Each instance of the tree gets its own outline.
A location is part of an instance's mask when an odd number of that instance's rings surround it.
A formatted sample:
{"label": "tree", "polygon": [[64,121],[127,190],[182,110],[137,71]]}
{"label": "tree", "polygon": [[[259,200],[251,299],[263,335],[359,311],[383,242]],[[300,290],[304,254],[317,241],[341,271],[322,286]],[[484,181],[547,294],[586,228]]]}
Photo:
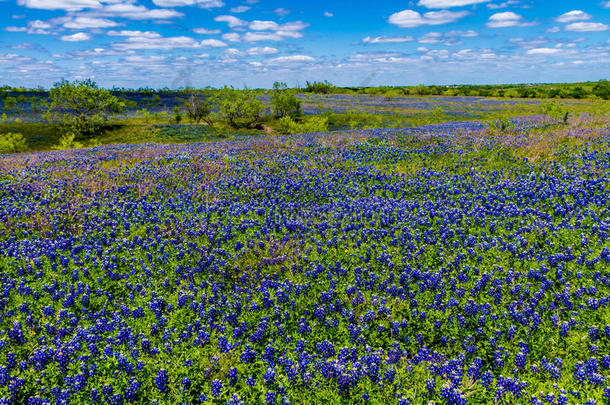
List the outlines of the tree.
{"label": "tree", "polygon": [[198,124],[202,121],[206,122],[209,126],[213,124],[212,111],[212,107],[211,98],[209,94],[204,98],[194,96],[196,95],[191,95],[189,99],[185,101],[184,105],[186,112],[190,119],[194,121]]}
{"label": "tree", "polygon": [[50,102],[44,116],[49,122],[56,122],[62,126],[65,134],[73,139],[79,136],[86,137],[94,137],[108,121],[112,114],[120,112],[125,108],[125,104],[107,90],[99,88],[94,81],[88,79],[81,81],[77,80],[72,82],[64,81],[57,83],[50,91],[49,96]]}
{"label": "tree", "polygon": [[605,100],[609,100],[610,98],[610,82],[606,80],[601,80],[594,86],[592,91],[594,95]]}
{"label": "tree", "polygon": [[296,91],[287,88],[286,82],[275,82],[273,85],[273,89],[271,93],[271,103],[272,109],[276,118],[279,118],[287,116],[296,117],[302,115],[301,104],[296,95]]}
{"label": "tree", "polygon": [[261,116],[264,108],[261,102],[256,99],[256,94],[250,90],[237,90],[232,87],[224,87],[216,92],[212,100],[217,107],[219,115],[228,121],[229,125],[235,128],[246,127],[256,127],[260,125],[261,121]]}

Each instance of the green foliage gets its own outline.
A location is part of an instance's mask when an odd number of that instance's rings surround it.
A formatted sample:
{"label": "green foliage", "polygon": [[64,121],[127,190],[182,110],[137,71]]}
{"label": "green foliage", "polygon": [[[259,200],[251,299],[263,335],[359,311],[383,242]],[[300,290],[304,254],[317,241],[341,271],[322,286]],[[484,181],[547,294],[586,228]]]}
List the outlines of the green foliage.
{"label": "green foliage", "polygon": [[4,108],[7,110],[13,110],[17,108],[17,100],[15,97],[9,96],[4,98]]}
{"label": "green foliage", "polygon": [[180,124],[180,123],[182,120],[182,112],[180,107],[176,106],[173,109],[173,115],[171,119],[175,124]]}
{"label": "green foliage", "polygon": [[92,80],[88,79],[83,81],[64,81],[57,83],[49,93],[50,103],[43,117],[50,122],[59,123],[67,136],[84,137],[92,137],[99,133],[112,114],[121,112],[126,106],[107,90],[99,88]]}
{"label": "green foliage", "polygon": [[313,133],[320,132],[328,131],[328,118],[323,116],[312,116],[300,122],[295,121],[289,116],[284,116],[278,120],[278,129],[280,133],[287,134]]}
{"label": "green foliage", "polygon": [[0,134],[0,154],[18,153],[28,151],[28,146],[24,136],[20,133],[16,133],[8,132],[10,133]]}
{"label": "green foliage", "polygon": [[53,146],[52,149],[57,150],[78,149],[84,147],[81,143],[76,141],[76,134],[73,132],[66,132],[60,139],[58,144]]}
{"label": "green foliage", "polygon": [[592,91],[594,95],[605,100],[610,100],[610,82],[606,80],[601,80],[593,87]]}
{"label": "green foliage", "polygon": [[503,133],[508,132],[514,129],[515,125],[506,117],[502,117],[501,119],[497,120],[492,120],[485,122],[485,126],[488,131],[494,133]]}
{"label": "green foliage", "polygon": [[335,91],[336,87],[329,82],[325,80],[324,82],[320,82],[316,81],[312,82],[306,81],[306,87],[304,90],[305,92],[310,93],[326,94],[331,93]]}
{"label": "green foliage", "polygon": [[190,97],[184,104],[185,109],[187,114],[192,121],[199,123],[202,121],[206,122],[209,126],[213,124],[212,107],[211,99],[209,93],[206,98],[199,97],[195,97],[195,95],[191,95]]}
{"label": "green foliage", "polygon": [[286,83],[280,82],[275,82],[273,85],[273,90],[271,93],[271,102],[272,110],[276,118],[279,118],[287,116],[296,117],[302,115],[301,104],[296,95],[296,90],[288,89]]}
{"label": "green foliage", "polygon": [[242,90],[237,90],[232,87],[224,87],[217,91],[211,99],[218,109],[218,113],[222,119],[225,119],[230,126],[234,128],[257,127],[261,125],[261,116],[264,110],[264,106],[260,101],[256,99],[256,95],[254,91],[246,89]]}
{"label": "green foliage", "polygon": [[569,112],[566,105],[562,103],[560,103],[555,100],[541,102],[542,112],[550,118],[556,120],[561,120],[564,124],[568,123],[569,116]]}

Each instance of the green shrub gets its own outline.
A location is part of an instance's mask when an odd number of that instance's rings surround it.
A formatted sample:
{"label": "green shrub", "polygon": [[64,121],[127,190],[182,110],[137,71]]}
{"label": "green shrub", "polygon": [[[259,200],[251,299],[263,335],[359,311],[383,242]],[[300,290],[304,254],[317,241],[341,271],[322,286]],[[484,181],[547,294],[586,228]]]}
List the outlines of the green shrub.
{"label": "green shrub", "polygon": [[10,132],[5,134],[0,134],[0,154],[18,153],[28,151],[28,146],[24,136],[20,133],[14,133]]}
{"label": "green shrub", "polygon": [[324,132],[328,130],[328,117],[316,116],[309,117],[301,122],[294,121],[289,115],[278,119],[278,129],[280,133],[287,134],[313,133],[318,132]]}
{"label": "green shrub", "polygon": [[286,116],[299,117],[302,113],[301,104],[296,95],[296,91],[287,88],[286,83],[280,82],[275,82],[273,85],[273,90],[271,93],[271,102],[272,110],[277,119]]}
{"label": "green shrub", "polygon": [[232,87],[224,87],[216,92],[212,98],[212,102],[217,106],[220,117],[226,120],[229,125],[234,128],[256,127],[261,124],[261,118],[264,108],[263,104],[256,98],[256,93],[251,90],[237,90]]}

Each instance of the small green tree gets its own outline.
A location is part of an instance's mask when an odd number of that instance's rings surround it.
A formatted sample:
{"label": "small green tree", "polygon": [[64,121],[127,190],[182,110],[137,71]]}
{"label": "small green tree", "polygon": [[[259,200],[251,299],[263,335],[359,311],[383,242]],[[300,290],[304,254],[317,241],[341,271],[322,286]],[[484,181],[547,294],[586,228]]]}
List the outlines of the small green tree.
{"label": "small green tree", "polygon": [[296,91],[288,88],[285,82],[275,82],[273,85],[273,89],[271,93],[271,104],[273,112],[276,118],[280,118],[286,116],[297,117],[302,114],[301,104],[296,95]]}
{"label": "small green tree", "polygon": [[208,96],[204,98],[202,97],[195,97],[195,95],[191,95],[188,100],[186,100],[184,105],[186,112],[190,119],[198,124],[202,121],[206,122],[209,125],[213,125],[212,106],[211,98],[208,93]]}
{"label": "small green tree", "polygon": [[549,101],[544,100],[541,104],[542,110],[545,115],[552,119],[557,120],[561,120],[565,126],[567,125],[569,117],[569,112],[566,105],[562,103],[559,103],[553,99]]}
{"label": "small green tree", "polygon": [[235,128],[250,127],[256,127],[260,125],[261,121],[261,116],[264,109],[263,105],[260,101],[256,99],[256,94],[250,90],[237,90],[232,87],[225,87],[216,92],[213,98],[213,101],[217,108],[220,116],[228,121],[229,125]]}
{"label": "small green tree", "polygon": [[601,80],[593,87],[592,91],[594,95],[605,100],[609,100],[610,98],[610,82],[606,80]]}
{"label": "small green tree", "polygon": [[18,153],[28,151],[28,146],[24,136],[20,133],[12,133],[11,132],[4,134],[0,134],[0,154]]}
{"label": "small green tree", "polygon": [[43,117],[50,122],[60,123],[66,135],[72,134],[76,137],[92,137],[98,134],[101,129],[113,114],[120,112],[125,108],[124,104],[109,91],[98,87],[91,79],[81,81],[77,80],[72,82],[64,81],[57,83],[51,90],[49,94],[50,102]]}
{"label": "small green tree", "polygon": [[15,97],[11,96],[8,96],[4,98],[4,107],[5,109],[10,111],[11,110],[16,109],[17,105],[17,100]]}

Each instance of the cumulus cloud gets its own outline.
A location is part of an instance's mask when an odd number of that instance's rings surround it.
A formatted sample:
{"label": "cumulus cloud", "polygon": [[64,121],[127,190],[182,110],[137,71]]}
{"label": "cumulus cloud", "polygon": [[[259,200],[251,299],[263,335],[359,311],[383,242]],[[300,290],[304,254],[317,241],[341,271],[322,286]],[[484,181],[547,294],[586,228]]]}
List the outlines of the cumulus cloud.
{"label": "cumulus cloud", "polygon": [[281,8],[276,8],[273,12],[277,15],[281,17],[283,17],[291,13],[291,10],[285,8],[279,7]]}
{"label": "cumulus cloud", "polygon": [[362,39],[363,43],[371,44],[388,43],[401,43],[413,41],[415,39],[411,36],[380,36],[374,37],[368,36]]}
{"label": "cumulus cloud", "polygon": [[51,34],[51,30],[53,27],[53,25],[47,22],[39,20],[28,21],[27,27],[18,27],[10,26],[5,28],[5,31],[10,32],[25,32],[29,34],[39,34],[46,35]]}
{"label": "cumulus cloud", "polygon": [[573,22],[575,23],[568,24],[565,28],[566,31],[581,32],[597,32],[606,31],[610,28],[607,24],[592,22]]}
{"label": "cumulus cloud", "polygon": [[244,26],[248,25],[248,22],[244,20],[238,18],[234,16],[228,15],[221,15],[214,18],[214,21],[227,23],[230,28],[232,28]]}
{"label": "cumulus cloud", "polygon": [[471,13],[464,11],[455,12],[444,10],[424,13],[423,15],[416,11],[412,10],[405,10],[392,14],[389,18],[389,22],[403,28],[410,28],[428,25],[439,25],[456,21]]}
{"label": "cumulus cloud", "polygon": [[522,27],[530,26],[535,25],[534,23],[526,22],[521,15],[517,14],[513,12],[503,12],[501,13],[497,13],[490,16],[486,26],[490,28]]}
{"label": "cumulus cloud", "polygon": [[505,2],[503,2],[498,4],[490,3],[486,5],[487,8],[492,10],[495,9],[501,9],[509,7],[514,5],[518,5],[520,2],[516,0],[509,0]]}
{"label": "cumulus cloud", "polygon": [[266,62],[269,64],[284,64],[305,63],[314,62],[317,60],[311,56],[303,55],[292,55],[290,56],[284,56],[271,59]]}
{"label": "cumulus cloud", "polygon": [[417,6],[422,6],[428,8],[444,8],[459,7],[489,2],[491,0],[420,0]]}
{"label": "cumulus cloud", "polygon": [[90,34],[80,32],[72,35],[66,35],[59,38],[63,41],[72,42],[78,42],[87,41],[91,39],[92,38]]}
{"label": "cumulus cloud", "polygon": [[196,6],[208,9],[213,8],[220,7],[224,6],[224,2],[220,0],[153,0],[154,4],[161,7],[173,7],[192,6]]}
{"label": "cumulus cloud", "polygon": [[196,28],[192,29],[193,32],[198,34],[207,35],[218,34],[222,32],[221,30],[212,30],[204,28]]}
{"label": "cumulus cloud", "polygon": [[120,24],[114,21],[107,19],[83,16],[79,16],[72,19],[63,24],[64,28],[75,29],[100,28],[105,28],[116,27],[120,25]]}
{"label": "cumulus cloud", "polygon": [[215,39],[210,39],[201,41],[197,41],[192,38],[184,36],[172,37],[162,37],[160,34],[152,32],[128,31],[120,31],[115,33],[127,37],[125,40],[113,43],[112,46],[115,49],[124,51],[131,50],[169,50],[181,48],[184,49],[193,49],[215,47],[222,47],[227,45],[223,42]]}
{"label": "cumulus cloud", "polygon": [[278,49],[271,47],[254,47],[250,48],[246,51],[248,55],[252,56],[267,55],[277,54],[279,51]]}
{"label": "cumulus cloud", "polygon": [[36,9],[55,10],[78,11],[87,8],[98,8],[102,6],[98,0],[18,0],[16,4],[23,6]]}
{"label": "cumulus cloud", "polygon": [[592,16],[580,10],[572,10],[574,11],[567,12],[556,18],[556,21],[563,23],[567,23],[576,21],[589,20],[593,17]]}
{"label": "cumulus cloud", "polygon": [[118,3],[114,4],[109,4],[97,9],[90,11],[88,15],[99,17],[113,17],[130,19],[135,20],[141,20],[158,19],[158,20],[175,18],[184,16],[184,13],[169,9],[148,9],[147,7],[139,5],[127,3]]}
{"label": "cumulus cloud", "polygon": [[240,6],[234,7],[229,9],[230,12],[233,13],[242,13],[247,11],[251,9],[251,7],[249,6],[242,5]]}
{"label": "cumulus cloud", "polygon": [[107,35],[114,36],[134,37],[147,38],[161,38],[161,36],[158,32],[150,31],[126,30],[116,31],[112,30],[107,32]]}
{"label": "cumulus cloud", "polygon": [[327,11],[326,10],[323,14],[324,17],[330,18],[334,16],[335,15],[331,12]]}
{"label": "cumulus cloud", "polygon": [[557,54],[561,52],[561,49],[553,48],[533,48],[535,49],[531,49],[526,52],[527,55],[553,55]]}

